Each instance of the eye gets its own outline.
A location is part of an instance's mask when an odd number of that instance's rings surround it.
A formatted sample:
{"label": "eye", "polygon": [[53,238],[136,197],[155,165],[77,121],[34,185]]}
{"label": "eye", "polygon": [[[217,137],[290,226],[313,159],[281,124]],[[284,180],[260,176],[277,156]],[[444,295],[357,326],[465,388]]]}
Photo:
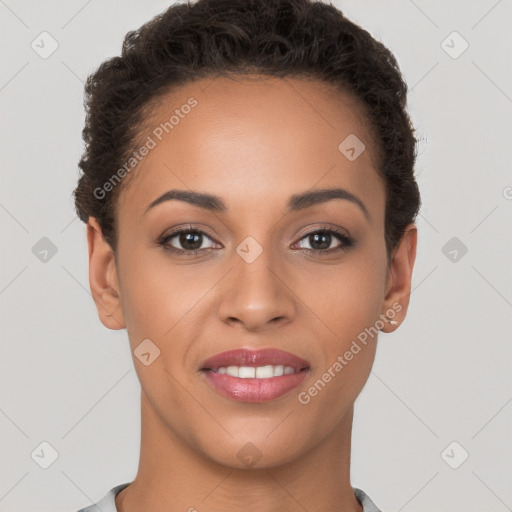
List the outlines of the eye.
{"label": "eye", "polygon": [[[185,227],[179,228],[164,236],[157,243],[158,246],[162,246],[167,250],[178,255],[193,256],[203,252],[208,252],[214,249],[217,242],[211,237],[203,231],[190,225]],[[315,254],[321,254],[323,255],[345,250],[352,246],[354,242],[352,238],[335,228],[329,227],[322,227],[322,228],[304,235],[296,245],[301,243],[304,240],[309,247],[301,247],[303,251]],[[201,247],[207,238],[212,243],[207,247]],[[332,247],[332,243],[337,241],[339,245]],[[175,244],[182,246],[177,248]]]}
{"label": "eye", "polygon": [[[216,242],[208,235],[204,231],[194,228],[191,226],[181,228],[177,229],[161,238],[157,243],[158,246],[162,246],[167,250],[180,255],[195,255],[201,252],[205,252],[213,249]],[[201,248],[205,238],[213,242],[212,246],[204,248]],[[174,244],[179,244],[182,248],[173,247],[171,243],[174,239]]]}
{"label": "eye", "polygon": [[[303,236],[300,240],[305,240],[309,247],[303,247],[304,251],[316,254],[329,254],[340,251],[345,250],[353,245],[353,240],[347,235],[339,231],[338,229],[329,227],[324,227],[319,230],[313,231]],[[337,246],[332,247],[333,242],[337,241],[339,242]]]}

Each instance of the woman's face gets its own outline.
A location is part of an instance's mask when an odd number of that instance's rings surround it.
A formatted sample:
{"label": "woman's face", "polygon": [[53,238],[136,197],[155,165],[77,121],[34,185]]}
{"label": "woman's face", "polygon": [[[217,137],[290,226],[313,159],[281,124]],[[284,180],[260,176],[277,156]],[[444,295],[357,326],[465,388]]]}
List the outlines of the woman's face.
{"label": "woman's face", "polygon": [[[406,310],[414,252],[411,244],[397,253],[395,277],[401,288],[393,288],[384,239],[385,191],[372,161],[374,147],[359,110],[347,97],[316,82],[272,78],[257,82],[219,78],[193,82],[161,99],[142,138],[148,149],[120,195],[116,210],[119,238],[117,259],[105,274],[115,292],[95,296],[105,306],[98,309],[103,323],[112,328],[126,327],[144,399],[157,421],[196,452],[225,466],[244,467],[243,450],[253,450],[267,467],[290,461],[341,429],[369,375],[376,350],[375,328],[383,326],[381,314],[392,311],[395,320],[402,320]],[[202,363],[213,355],[238,348],[284,350],[309,362],[302,382],[276,399],[255,401],[236,400],[214,390]],[[171,189],[214,195],[225,208],[211,209],[211,201],[202,206],[174,198],[149,206]],[[329,199],[293,201],[294,197],[323,189],[343,189]],[[191,227],[192,233],[172,236],[175,229]],[[91,260],[97,274],[101,270],[100,257]],[[394,316],[398,298],[402,311]]]}

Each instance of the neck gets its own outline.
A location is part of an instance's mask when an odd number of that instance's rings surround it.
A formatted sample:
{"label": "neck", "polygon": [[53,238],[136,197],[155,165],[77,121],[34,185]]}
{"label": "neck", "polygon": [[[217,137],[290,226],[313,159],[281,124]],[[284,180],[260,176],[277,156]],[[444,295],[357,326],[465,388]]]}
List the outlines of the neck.
{"label": "neck", "polygon": [[329,511],[362,512],[362,508],[355,496],[350,483],[350,456],[353,407],[351,407],[328,437],[298,458],[278,466],[263,468],[234,468],[221,465],[207,458],[170,430],[157,415],[142,391],[141,400],[141,450],[137,475],[133,482],[118,494],[115,501],[118,512],[134,512],[138,510],[150,510],[154,512],[194,511],[231,512],[242,510],[249,512],[270,512],[286,510],[290,512],[324,512]]}

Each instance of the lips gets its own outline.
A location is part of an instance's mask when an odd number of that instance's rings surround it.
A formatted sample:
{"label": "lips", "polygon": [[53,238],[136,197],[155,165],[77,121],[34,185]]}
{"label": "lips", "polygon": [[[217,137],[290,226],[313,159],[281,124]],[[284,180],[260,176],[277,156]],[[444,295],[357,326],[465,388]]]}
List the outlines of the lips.
{"label": "lips", "polygon": [[[308,377],[310,368],[309,362],[291,353],[276,349],[262,349],[257,351],[248,349],[235,349],[218,354],[204,361],[200,369],[210,387],[217,393],[232,400],[244,402],[268,402],[286,395],[301,384]],[[237,375],[238,371],[243,372],[245,376]]]}
{"label": "lips", "polygon": [[280,365],[292,367],[296,373],[309,368],[310,364],[308,361],[288,352],[277,349],[262,349],[258,350],[244,349],[236,349],[223,352],[215,355],[205,360],[201,365],[200,370],[211,370],[215,371],[222,367],[234,366],[245,367],[257,367],[269,365]]}

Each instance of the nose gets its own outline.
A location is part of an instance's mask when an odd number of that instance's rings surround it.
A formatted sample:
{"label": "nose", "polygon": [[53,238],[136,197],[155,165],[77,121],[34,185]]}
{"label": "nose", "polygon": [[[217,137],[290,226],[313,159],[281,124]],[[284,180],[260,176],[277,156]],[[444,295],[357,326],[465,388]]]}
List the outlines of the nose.
{"label": "nose", "polygon": [[221,298],[218,314],[223,322],[233,325],[237,325],[248,331],[260,331],[274,327],[279,324],[285,325],[293,320],[297,309],[297,303],[290,280],[282,265],[277,265],[275,259],[273,260],[269,251],[264,250],[254,261],[249,263],[236,253],[233,258],[234,267],[229,274],[229,278],[224,281],[220,290]]}

